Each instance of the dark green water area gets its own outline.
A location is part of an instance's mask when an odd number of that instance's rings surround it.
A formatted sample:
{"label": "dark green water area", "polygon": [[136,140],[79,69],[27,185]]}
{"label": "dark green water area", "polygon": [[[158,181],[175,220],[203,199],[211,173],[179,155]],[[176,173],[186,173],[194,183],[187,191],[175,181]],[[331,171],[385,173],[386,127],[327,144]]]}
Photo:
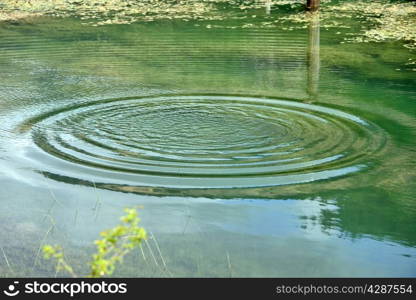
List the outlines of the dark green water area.
{"label": "dark green water area", "polygon": [[[99,232],[116,225],[124,207],[140,206],[141,224],[151,237],[116,270],[115,276],[177,277],[382,276],[416,276],[416,73],[407,63],[416,56],[400,42],[364,43],[343,43],[343,30],[335,28],[320,28],[317,22],[289,30],[280,26],[238,26],[242,20],[163,20],[120,25],[90,26],[77,19],[42,17],[30,21],[0,24],[0,276],[55,276],[54,264],[43,261],[39,246],[47,243],[63,245],[68,260],[80,274],[84,274]],[[267,17],[264,10],[255,10],[256,20]]]}

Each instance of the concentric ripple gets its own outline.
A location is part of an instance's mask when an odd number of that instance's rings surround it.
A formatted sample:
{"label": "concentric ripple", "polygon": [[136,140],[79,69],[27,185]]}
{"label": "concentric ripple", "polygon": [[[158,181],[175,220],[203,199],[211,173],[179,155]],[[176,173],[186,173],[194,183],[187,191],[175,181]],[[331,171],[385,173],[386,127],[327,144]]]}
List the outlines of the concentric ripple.
{"label": "concentric ripple", "polygon": [[90,180],[168,187],[220,188],[270,186],[308,182],[336,177],[358,171],[370,165],[370,156],[381,148],[384,142],[384,132],[375,125],[351,114],[336,109],[293,101],[248,97],[226,96],[181,96],[177,95],[101,101],[63,109],[38,117],[30,129],[35,144],[42,150],[35,155],[35,159],[50,167],[59,169],[59,174]]}

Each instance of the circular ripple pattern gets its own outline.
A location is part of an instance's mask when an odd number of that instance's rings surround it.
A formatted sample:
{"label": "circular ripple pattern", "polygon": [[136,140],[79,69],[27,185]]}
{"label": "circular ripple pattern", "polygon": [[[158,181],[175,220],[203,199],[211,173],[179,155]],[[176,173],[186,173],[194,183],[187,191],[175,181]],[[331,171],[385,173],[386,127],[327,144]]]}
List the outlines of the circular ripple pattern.
{"label": "circular ripple pattern", "polygon": [[39,117],[32,129],[33,139],[44,155],[41,160],[59,169],[61,174],[89,180],[169,187],[187,187],[206,188],[271,186],[315,181],[341,176],[357,171],[369,165],[369,157],[383,145],[384,137],[382,129],[356,116],[335,109],[292,101],[247,97],[225,96],[161,96],[132,99],[122,99],[102,101],[64,109]]}

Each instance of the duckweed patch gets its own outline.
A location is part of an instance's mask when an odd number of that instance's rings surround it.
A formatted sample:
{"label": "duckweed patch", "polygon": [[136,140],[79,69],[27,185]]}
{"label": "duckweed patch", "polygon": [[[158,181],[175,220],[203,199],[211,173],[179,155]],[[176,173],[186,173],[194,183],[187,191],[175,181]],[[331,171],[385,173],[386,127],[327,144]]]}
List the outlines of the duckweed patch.
{"label": "duckweed patch", "polygon": [[[31,1],[15,0],[4,0],[0,6],[0,21],[14,22],[31,17],[42,15],[61,17],[77,17],[82,19],[86,25],[97,26],[113,24],[130,24],[136,22],[149,22],[162,19],[172,19],[213,21],[239,19],[238,24],[234,25],[220,23],[210,24],[202,24],[207,28],[230,28],[277,27],[289,30],[294,30],[307,27],[312,14],[304,11],[304,1],[270,0],[259,1],[247,0],[235,0],[231,1],[221,0],[145,0],[141,1],[129,0],[118,1],[112,0],[44,0]],[[340,30],[338,34],[343,34],[345,42],[381,42],[387,40],[396,40],[403,41],[405,47],[412,49],[416,48],[416,6],[414,1],[398,1],[392,2],[387,0],[371,1],[345,1],[323,0],[321,4],[320,18],[321,28],[336,28]]]}

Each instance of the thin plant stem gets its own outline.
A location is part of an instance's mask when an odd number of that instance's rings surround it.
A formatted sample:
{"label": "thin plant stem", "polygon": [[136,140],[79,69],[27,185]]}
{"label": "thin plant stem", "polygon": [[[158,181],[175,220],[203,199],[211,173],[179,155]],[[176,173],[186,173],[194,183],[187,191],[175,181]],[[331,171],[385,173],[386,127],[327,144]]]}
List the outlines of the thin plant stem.
{"label": "thin plant stem", "polygon": [[12,269],[6,254],[3,247],[0,247],[4,258],[7,265],[11,273],[14,274],[14,271]]}
{"label": "thin plant stem", "polygon": [[35,267],[38,261],[39,256],[43,245],[45,240],[46,240],[48,236],[55,226],[55,223],[52,217],[50,216],[52,224],[48,230],[46,232],[43,238],[42,239],[36,254],[34,262],[33,267]]}
{"label": "thin plant stem", "polygon": [[226,253],[228,268],[230,274],[230,278],[233,277],[232,270],[232,268],[230,258],[228,251]]}

